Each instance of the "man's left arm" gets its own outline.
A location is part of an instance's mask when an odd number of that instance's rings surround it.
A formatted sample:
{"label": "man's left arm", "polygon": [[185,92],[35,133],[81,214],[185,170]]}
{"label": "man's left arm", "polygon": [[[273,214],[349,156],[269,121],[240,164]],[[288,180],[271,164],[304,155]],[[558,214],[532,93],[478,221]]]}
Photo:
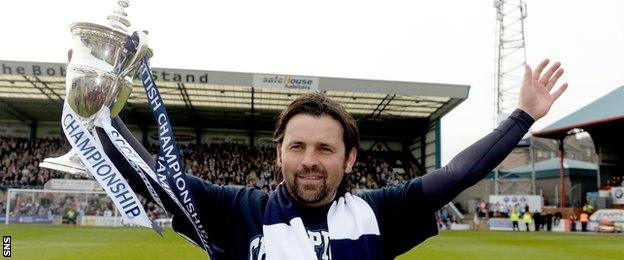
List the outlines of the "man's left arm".
{"label": "man's left arm", "polygon": [[446,166],[424,175],[421,179],[422,185],[422,192],[426,202],[426,208],[430,211],[436,211],[446,204],[463,191],[480,181],[483,177],[492,171],[515,147],[534,122],[531,116],[519,109],[517,109],[492,132],[467,148],[454,157]]}
{"label": "man's left arm", "polygon": [[357,194],[365,200],[373,209],[376,215],[380,229],[384,254],[386,254],[386,258],[393,258],[409,250],[428,238],[437,234],[437,224],[433,213],[468,187],[472,186],[500,162],[522,137],[534,120],[527,114],[520,110],[516,110],[507,120],[503,121],[499,127],[491,133],[458,154],[449,164],[442,168],[412,180],[400,186],[362,192]]}
{"label": "man's left arm", "polygon": [[465,189],[477,183],[509,154],[534,122],[546,114],[554,102],[567,88],[567,83],[563,85],[551,94],[551,90],[563,72],[558,61],[541,76],[542,71],[550,61],[545,60],[537,66],[536,72],[532,72],[529,66],[525,66],[525,76],[520,92],[518,108],[491,133],[478,141],[461,152],[446,166],[422,177],[416,178],[401,186],[360,192],[357,195],[363,198],[373,209],[377,217],[386,258],[393,258],[405,252],[438,232],[434,212],[447,203]]}
{"label": "man's left arm", "polygon": [[499,164],[515,147],[534,122],[547,114],[553,104],[567,88],[567,82],[551,94],[554,86],[563,73],[560,62],[554,63],[545,73],[541,73],[550,61],[546,59],[540,63],[534,72],[525,64],[525,73],[522,85],[519,91],[519,99],[517,109],[491,133],[459,153],[449,164],[442,168],[422,176],[422,188],[423,194],[428,202],[429,209],[435,211],[444,205],[467,188],[475,184]]}

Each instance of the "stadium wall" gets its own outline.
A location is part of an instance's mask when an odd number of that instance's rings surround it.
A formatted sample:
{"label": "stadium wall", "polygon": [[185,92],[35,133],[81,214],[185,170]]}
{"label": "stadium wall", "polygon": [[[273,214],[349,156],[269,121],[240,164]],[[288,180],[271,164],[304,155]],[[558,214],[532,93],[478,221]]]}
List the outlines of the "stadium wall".
{"label": "stadium wall", "polygon": [[416,160],[420,162],[425,169],[427,173],[441,167],[440,162],[440,122],[441,121],[437,120],[429,124],[427,132],[419,137],[415,138],[409,146],[409,150],[411,151],[412,155]]}
{"label": "stadium wall", "polygon": [[0,121],[0,136],[21,137],[28,138],[29,136],[30,130],[28,126],[21,122],[17,121]]}
{"label": "stadium wall", "polygon": [[[31,134],[31,127],[25,123],[15,120],[0,120],[0,136],[15,137],[29,138]],[[62,131],[60,127],[60,123],[54,122],[38,122],[35,129],[37,138],[57,138],[61,135]]]}

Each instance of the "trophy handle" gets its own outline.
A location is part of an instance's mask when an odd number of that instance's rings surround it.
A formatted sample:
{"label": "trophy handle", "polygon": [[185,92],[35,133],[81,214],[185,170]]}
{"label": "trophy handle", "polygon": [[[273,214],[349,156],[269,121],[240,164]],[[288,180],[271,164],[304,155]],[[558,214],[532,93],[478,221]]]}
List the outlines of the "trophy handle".
{"label": "trophy handle", "polygon": [[139,40],[136,51],[134,55],[129,63],[130,65],[125,68],[120,75],[124,75],[123,76],[127,75],[133,70],[137,67],[140,62],[141,59],[147,54],[149,49],[147,45],[148,39],[147,40],[147,35],[145,32],[141,31],[137,31],[138,39]]}
{"label": "trophy handle", "polygon": [[59,157],[49,158],[44,159],[44,161],[39,164],[39,167],[68,173],[82,177],[90,177],[86,170],[84,165],[81,161],[75,149],[73,148],[67,153]]}

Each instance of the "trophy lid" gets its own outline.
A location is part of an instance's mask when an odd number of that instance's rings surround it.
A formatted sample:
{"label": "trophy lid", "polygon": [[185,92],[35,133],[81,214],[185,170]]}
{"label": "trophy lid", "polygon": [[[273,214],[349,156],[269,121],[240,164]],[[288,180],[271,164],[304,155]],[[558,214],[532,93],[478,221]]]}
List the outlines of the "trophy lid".
{"label": "trophy lid", "polygon": [[71,33],[75,36],[91,38],[95,38],[117,44],[117,43],[124,44],[128,36],[128,29],[130,25],[125,9],[129,6],[129,0],[119,0],[117,3],[117,8],[112,14],[107,16],[108,21],[108,25],[101,25],[93,23],[83,22],[73,23],[70,27]]}
{"label": "trophy lid", "polygon": [[[91,39],[98,39],[98,41],[103,41],[118,46],[123,46],[129,37],[128,29],[130,25],[125,9],[129,6],[129,0],[119,0],[117,3],[118,7],[113,14],[106,16],[109,22],[108,25],[102,25],[94,23],[84,22],[78,22],[70,25],[70,31],[75,37]],[[152,52],[151,48],[147,48],[147,56],[152,57]]]}

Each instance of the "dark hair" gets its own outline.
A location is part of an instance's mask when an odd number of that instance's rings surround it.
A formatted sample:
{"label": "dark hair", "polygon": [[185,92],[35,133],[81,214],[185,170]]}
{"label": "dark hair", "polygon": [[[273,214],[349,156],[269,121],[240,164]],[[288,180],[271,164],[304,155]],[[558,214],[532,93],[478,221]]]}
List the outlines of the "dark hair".
{"label": "dark hair", "polygon": [[345,147],[345,155],[346,157],[353,148],[359,148],[359,132],[355,121],[352,117],[341,104],[331,99],[323,93],[319,92],[312,92],[301,96],[291,102],[280,114],[277,120],[274,135],[274,140],[277,144],[281,144],[283,141],[285,129],[289,120],[296,115],[301,114],[306,114],[316,116],[321,116],[326,115],[330,116],[341,124],[343,131],[343,140]]}

